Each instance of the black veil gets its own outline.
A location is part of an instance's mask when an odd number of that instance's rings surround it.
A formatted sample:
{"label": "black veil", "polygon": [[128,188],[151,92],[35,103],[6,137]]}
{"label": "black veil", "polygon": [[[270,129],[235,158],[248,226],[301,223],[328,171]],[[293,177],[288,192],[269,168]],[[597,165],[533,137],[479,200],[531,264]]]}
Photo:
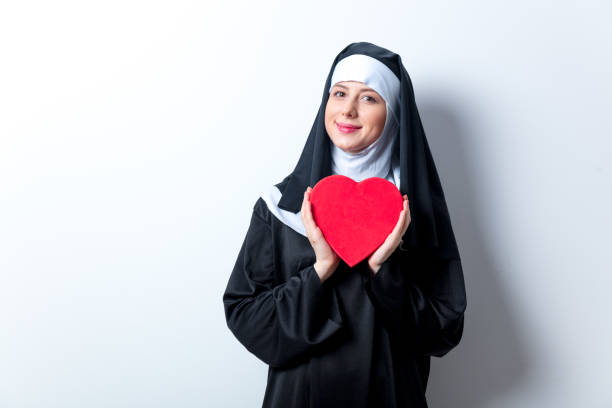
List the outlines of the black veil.
{"label": "black veil", "polygon": [[436,258],[453,259],[460,258],[449,215],[447,205],[434,161],[430,151],[418,111],[410,78],[398,54],[368,42],[356,42],[348,45],[335,58],[326,79],[321,104],[298,162],[293,172],[280,183],[275,186],[283,193],[277,207],[295,213],[300,211],[304,192],[308,186],[313,187],[321,179],[332,174],[330,145],[324,122],[326,105],[329,95],[330,81],[336,65],[340,60],[354,54],[363,54],[375,58],[387,66],[400,79],[399,130],[399,139],[395,144],[394,156],[399,157],[400,169],[400,193],[408,196],[411,215],[411,223],[403,238],[403,247],[423,248],[433,251]]}

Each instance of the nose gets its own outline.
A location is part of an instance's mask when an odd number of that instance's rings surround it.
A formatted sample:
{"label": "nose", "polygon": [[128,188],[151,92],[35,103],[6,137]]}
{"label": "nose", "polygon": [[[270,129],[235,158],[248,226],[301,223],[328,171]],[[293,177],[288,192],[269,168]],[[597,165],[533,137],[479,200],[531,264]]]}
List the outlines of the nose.
{"label": "nose", "polygon": [[342,111],[343,116],[348,117],[355,117],[357,113],[356,109],[355,108],[355,104],[353,100],[349,98],[347,98],[344,104]]}

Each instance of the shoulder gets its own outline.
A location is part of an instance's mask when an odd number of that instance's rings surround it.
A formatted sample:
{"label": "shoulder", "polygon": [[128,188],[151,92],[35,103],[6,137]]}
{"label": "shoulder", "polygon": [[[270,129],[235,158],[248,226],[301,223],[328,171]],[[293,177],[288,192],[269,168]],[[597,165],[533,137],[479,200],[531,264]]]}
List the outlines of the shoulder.
{"label": "shoulder", "polygon": [[280,182],[265,189],[255,203],[253,207],[253,213],[270,225],[272,221],[273,214],[276,213],[277,205],[289,180],[290,174]]}
{"label": "shoulder", "polygon": [[253,207],[253,216],[255,216],[268,225],[271,225],[272,220],[271,217],[272,215],[264,198],[260,196],[256,201]]}
{"label": "shoulder", "polygon": [[271,226],[276,219],[282,220],[282,216],[279,211],[277,204],[282,196],[282,193],[276,185],[272,185],[265,189],[257,199],[253,206],[253,216],[259,219],[269,226]]}
{"label": "shoulder", "polygon": [[294,213],[279,208],[278,203],[282,196],[282,191],[284,181],[276,185],[272,185],[263,192],[256,202],[253,209],[254,213],[271,227],[274,224],[281,226],[286,226],[304,236],[307,236],[301,219],[301,212]]}
{"label": "shoulder", "polygon": [[281,193],[281,195],[284,191],[284,190],[288,183],[291,177],[291,173],[290,175],[286,176],[281,182],[273,186],[276,187]]}

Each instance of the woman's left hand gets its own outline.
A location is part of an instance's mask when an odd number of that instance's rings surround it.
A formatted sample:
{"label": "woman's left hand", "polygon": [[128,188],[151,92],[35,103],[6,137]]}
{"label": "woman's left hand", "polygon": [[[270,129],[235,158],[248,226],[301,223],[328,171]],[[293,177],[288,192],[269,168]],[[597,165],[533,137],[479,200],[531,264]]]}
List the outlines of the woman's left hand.
{"label": "woman's left hand", "polygon": [[399,245],[402,237],[406,231],[411,221],[408,196],[404,194],[403,209],[400,214],[397,224],[380,247],[368,258],[368,265],[372,273],[376,274],[382,265],[391,255],[395,251]]}

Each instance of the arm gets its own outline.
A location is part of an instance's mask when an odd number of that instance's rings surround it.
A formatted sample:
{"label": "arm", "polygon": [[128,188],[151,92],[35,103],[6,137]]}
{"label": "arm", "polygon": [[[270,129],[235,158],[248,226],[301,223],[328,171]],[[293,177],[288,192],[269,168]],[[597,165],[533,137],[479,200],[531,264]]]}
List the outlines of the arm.
{"label": "arm", "polygon": [[391,334],[406,341],[409,347],[416,353],[441,357],[457,345],[462,337],[466,299],[462,268],[460,259],[448,260],[402,255],[397,251],[383,263],[377,273],[367,281],[366,288],[371,299],[380,312],[384,323]]}
{"label": "arm", "polygon": [[254,211],[249,228],[232,272],[223,298],[226,320],[229,328],[240,342],[257,357],[271,366],[280,367],[289,364],[329,338],[341,328],[342,321],[335,292],[321,281],[313,265],[305,266],[283,283],[277,284],[274,262],[274,251],[271,231],[270,227],[257,211]]}

